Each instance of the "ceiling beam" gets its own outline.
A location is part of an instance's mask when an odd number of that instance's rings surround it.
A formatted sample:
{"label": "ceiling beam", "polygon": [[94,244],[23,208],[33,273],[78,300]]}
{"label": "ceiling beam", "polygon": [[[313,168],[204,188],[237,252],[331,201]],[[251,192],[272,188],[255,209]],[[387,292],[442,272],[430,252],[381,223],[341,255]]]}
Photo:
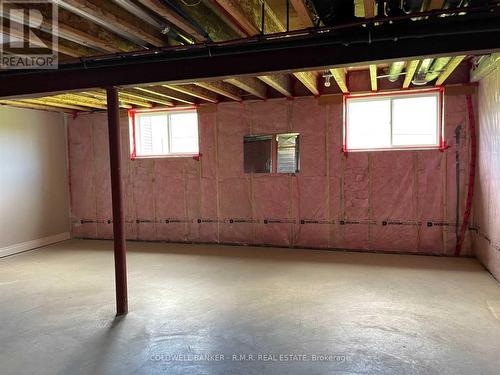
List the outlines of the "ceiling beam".
{"label": "ceiling beam", "polygon": [[75,105],[97,109],[108,109],[105,101],[95,99],[76,94],[71,94],[63,94],[49,97],[58,101],[64,103]]}
{"label": "ceiling beam", "polygon": [[[154,106],[153,105],[147,101],[135,98],[121,92],[119,92],[119,102],[122,103],[126,104],[130,104],[146,108],[150,108]],[[87,95],[100,100],[106,104],[107,102],[107,97],[106,93],[99,91],[88,91],[90,92],[85,92],[81,94]]]}
{"label": "ceiling beam", "polygon": [[119,95],[123,96],[124,98],[128,98],[137,99],[145,102],[149,102],[161,104],[167,106],[174,106],[173,102],[167,99],[158,97],[153,95],[148,95],[148,94],[141,91],[140,90],[138,91],[134,89],[128,89],[124,90],[120,90]]}
{"label": "ceiling beam", "polygon": [[138,0],[139,2],[159,15],[170,23],[190,36],[196,41],[199,42],[207,40],[207,38],[203,35],[185,19],[179,15],[171,9],[165,6],[165,4],[159,0]]}
{"label": "ceiling beam", "polygon": [[190,1],[182,0],[184,1],[177,1],[178,7],[185,13],[201,28],[206,32],[212,41],[225,41],[238,39],[240,36],[231,26],[223,21],[210,7],[206,5],[206,1],[198,1],[197,6],[188,6],[194,2]]}
{"label": "ceiling beam", "polygon": [[[75,27],[75,24],[80,25],[82,22],[88,26],[88,22],[81,18],[65,10],[59,10],[58,21],[57,35],[59,39],[64,39],[69,41],[89,48],[93,48],[108,52],[127,51],[131,51],[130,43],[125,43],[115,35],[104,30],[100,29],[99,34],[93,35],[85,29]],[[53,29],[50,20],[52,16],[45,8],[38,9],[42,14],[44,18],[42,23],[39,28],[42,31],[52,35]],[[20,17],[13,20],[10,14],[10,22],[17,22],[28,26],[29,18],[25,17]],[[4,4],[3,8],[4,16],[6,11],[13,8],[13,4]],[[21,5],[21,7],[27,9],[26,6]],[[134,50],[139,49],[136,46]]]}
{"label": "ceiling beam", "polygon": [[109,52],[116,52],[121,50],[116,46],[102,39],[77,29],[61,23],[58,23],[58,36],[61,38],[66,39],[79,44],[92,48],[97,48]]}
{"label": "ceiling beam", "polygon": [[306,5],[304,0],[290,0],[291,5],[292,5],[299,17],[306,27],[313,27],[314,25],[310,15],[310,13]]}
{"label": "ceiling beam", "polygon": [[224,80],[224,81],[233,85],[261,99],[267,99],[267,94],[266,85],[257,79],[252,77],[240,77],[238,78],[231,78]]}
{"label": "ceiling beam", "polygon": [[213,44],[205,46],[186,46],[181,50],[168,49],[140,54],[124,54],[102,60],[88,61],[62,65],[56,70],[30,71],[5,71],[0,73],[0,97],[15,97],[32,94],[73,90],[86,90],[109,86],[133,86],[171,82],[175,83],[222,79],[239,75],[265,75],[271,73],[312,70],[316,71],[355,65],[363,65],[424,58],[439,55],[447,56],[484,54],[499,50],[500,30],[500,15],[493,13],[474,16],[441,17],[437,20],[428,19],[407,23],[382,24],[377,27],[377,33],[368,38],[368,30],[357,27],[353,29],[349,27],[332,30],[326,29],[306,35],[299,34],[285,38],[272,37],[253,41]]}
{"label": "ceiling beam", "polygon": [[373,18],[375,15],[375,0],[363,0],[364,8],[364,17],[367,18]]}
{"label": "ceiling beam", "polygon": [[292,74],[314,95],[319,95],[318,82],[318,78],[317,80],[318,72],[307,71],[305,72],[297,72]]}
{"label": "ceiling beam", "polygon": [[200,82],[195,82],[194,84],[205,89],[212,91],[218,94],[237,101],[242,101],[240,94],[238,89],[231,85],[224,82],[218,81],[212,81],[210,82],[204,81]]}
{"label": "ceiling beam", "polygon": [[233,0],[215,0],[218,4],[228,12],[234,19],[237,24],[240,25],[243,30],[250,36],[256,35],[260,32],[258,28],[247,18],[247,16],[238,4],[238,2]]}
{"label": "ceiling beam", "polygon": [[[8,34],[12,37],[32,43],[38,45],[36,46],[44,47],[52,45],[51,41],[47,39],[42,36],[37,36],[37,38],[32,38],[30,39],[27,33],[23,33],[18,31],[20,29],[11,26],[8,30]],[[83,48],[78,45],[73,46],[73,48],[67,46],[61,43],[63,41],[59,41],[59,43],[54,43],[54,51],[68,56],[75,57],[85,56],[93,52],[85,48]],[[22,28],[22,24],[11,20],[11,25],[19,25],[20,28]]]}
{"label": "ceiling beam", "polygon": [[[113,30],[114,29],[120,30],[124,34],[131,34],[140,39],[155,46],[164,46],[168,43],[159,37],[151,33],[147,32],[138,24],[140,20],[138,18],[138,23],[134,23],[129,21],[123,17],[118,16],[117,13],[109,11],[106,7],[106,2],[104,2],[99,6],[88,0],[60,0],[59,5],[76,14],[82,14],[93,20],[100,20],[102,24]],[[111,2],[109,5],[113,5]]]}
{"label": "ceiling beam", "polygon": [[272,74],[274,75],[266,75],[256,77],[282,94],[287,97],[293,97],[292,92],[290,76],[284,75]]}
{"label": "ceiling beam", "polygon": [[80,111],[89,111],[89,108],[77,105],[65,103],[53,98],[37,98],[35,99],[22,99],[21,102],[24,102],[33,104],[37,104],[56,107],[61,108],[70,109]]}
{"label": "ceiling beam", "polygon": [[74,111],[72,110],[44,105],[39,104],[22,102],[18,101],[10,100],[0,100],[0,105],[5,105],[23,108],[40,110],[53,111],[58,112],[73,113]]}
{"label": "ceiling beam", "polygon": [[218,101],[217,95],[210,91],[198,86],[193,85],[189,85],[163,85],[162,86],[172,90],[180,92],[212,103],[217,103]]}
{"label": "ceiling beam", "polygon": [[348,87],[347,86],[347,82],[346,77],[347,73],[345,68],[333,68],[335,69],[331,69],[331,73],[337,84],[343,93],[348,93],[349,91]]}
{"label": "ceiling beam", "polygon": [[177,91],[172,90],[162,86],[147,86],[145,87],[135,87],[135,89],[161,98],[174,100],[183,103],[193,105],[197,102],[190,96]]}
{"label": "ceiling beam", "polygon": [[405,78],[403,84],[403,88],[409,88],[420,62],[420,60],[411,60],[411,61],[407,63],[406,70]]}
{"label": "ceiling beam", "polygon": [[375,64],[370,64],[369,69],[371,86],[371,90],[374,92],[378,91],[377,72],[377,65]]}
{"label": "ceiling beam", "polygon": [[243,38],[251,36],[243,30],[243,29],[227,11],[227,10],[220,6],[216,0],[205,0],[205,5],[236,33],[239,37]]}
{"label": "ceiling beam", "polygon": [[443,6],[444,0],[430,0],[427,11],[428,10],[432,10],[441,9]]}
{"label": "ceiling beam", "polygon": [[437,86],[441,86],[445,81],[453,72],[464,59],[467,55],[463,55],[461,56],[457,56],[453,57],[449,63],[447,64],[445,69],[439,76],[435,84]]}

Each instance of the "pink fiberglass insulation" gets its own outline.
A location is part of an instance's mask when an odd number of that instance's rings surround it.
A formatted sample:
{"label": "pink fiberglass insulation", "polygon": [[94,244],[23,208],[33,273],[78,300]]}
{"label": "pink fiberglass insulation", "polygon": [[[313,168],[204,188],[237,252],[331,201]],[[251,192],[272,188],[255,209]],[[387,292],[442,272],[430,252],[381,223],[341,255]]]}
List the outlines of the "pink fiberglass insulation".
{"label": "pink fiberglass insulation", "polygon": [[474,242],[473,246],[475,254],[479,259],[492,273],[500,281],[500,149],[500,68],[496,70],[480,81],[478,100],[479,123],[477,127],[478,145],[478,154],[476,174],[474,210]]}
{"label": "pink fiberglass insulation", "polygon": [[[181,242],[200,242],[269,245],[289,247],[334,248],[453,255],[456,239],[456,208],[455,151],[460,155],[460,208],[462,216],[465,203],[469,156],[465,96],[445,96],[445,132],[448,150],[363,152],[343,154],[342,149],[343,104],[326,102],[313,98],[281,99],[255,102],[227,103],[199,108],[200,159],[184,158],[129,159],[129,125],[125,112],[122,117],[124,176],[127,210],[127,235],[129,239]],[[86,114],[71,120],[69,126],[73,236],[87,238],[110,238],[112,233],[106,114]],[[243,167],[243,136],[251,134],[272,134],[289,132],[300,133],[300,172],[296,174],[245,174]],[[455,144],[455,128],[460,125],[463,131],[459,145]],[[462,254],[470,254],[470,242],[467,237]]]}

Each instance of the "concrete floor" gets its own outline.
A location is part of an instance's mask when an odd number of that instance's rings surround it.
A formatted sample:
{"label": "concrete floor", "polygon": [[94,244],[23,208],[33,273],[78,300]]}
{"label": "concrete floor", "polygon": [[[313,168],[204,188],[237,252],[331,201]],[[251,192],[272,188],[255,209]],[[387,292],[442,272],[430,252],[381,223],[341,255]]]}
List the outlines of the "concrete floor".
{"label": "concrete floor", "polygon": [[414,256],[291,250],[285,249],[144,243],[129,243],[129,284],[130,313],[123,319],[114,319],[113,261],[110,241],[82,241],[74,240],[0,260],[0,374],[297,374],[498,374],[500,367],[500,323],[487,306],[500,302],[500,285],[475,260]]}

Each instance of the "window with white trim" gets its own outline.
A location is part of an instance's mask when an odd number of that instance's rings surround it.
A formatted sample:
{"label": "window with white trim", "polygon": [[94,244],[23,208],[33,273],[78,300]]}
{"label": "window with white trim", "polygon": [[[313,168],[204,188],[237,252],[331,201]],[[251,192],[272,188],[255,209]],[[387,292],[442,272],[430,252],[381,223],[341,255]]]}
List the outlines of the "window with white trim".
{"label": "window with white trim", "polygon": [[181,111],[147,112],[139,112],[133,114],[131,143],[132,153],[132,157],[151,157],[174,156],[187,156],[198,155],[199,151],[198,128],[198,118],[195,110],[183,110]]}
{"label": "window with white trim", "polygon": [[442,98],[441,93],[437,91],[432,92],[404,94],[385,94],[347,97],[345,103],[344,147],[345,151],[381,150],[400,149],[415,149],[438,148],[442,146],[442,122],[441,118]]}

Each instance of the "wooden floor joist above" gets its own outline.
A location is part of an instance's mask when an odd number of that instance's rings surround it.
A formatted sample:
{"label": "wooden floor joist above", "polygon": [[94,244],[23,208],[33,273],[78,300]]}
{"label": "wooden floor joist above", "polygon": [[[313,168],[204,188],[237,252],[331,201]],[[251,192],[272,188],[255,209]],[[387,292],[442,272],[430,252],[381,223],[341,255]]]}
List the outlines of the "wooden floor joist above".
{"label": "wooden floor joist above", "polygon": [[212,91],[215,93],[236,101],[241,101],[242,99],[239,90],[235,87],[229,84],[224,82],[218,81],[207,82],[203,81],[204,82],[195,82],[194,84],[207,90]]}
{"label": "wooden floor joist above", "polygon": [[266,85],[258,79],[251,77],[240,77],[236,78],[225,79],[224,81],[233,85],[252,95],[257,97],[261,99],[267,99],[267,92]]}
{"label": "wooden floor joist above", "polygon": [[211,103],[217,103],[218,99],[216,94],[202,87],[190,84],[178,85],[170,85],[162,85],[163,87],[197,98],[204,100]]}

